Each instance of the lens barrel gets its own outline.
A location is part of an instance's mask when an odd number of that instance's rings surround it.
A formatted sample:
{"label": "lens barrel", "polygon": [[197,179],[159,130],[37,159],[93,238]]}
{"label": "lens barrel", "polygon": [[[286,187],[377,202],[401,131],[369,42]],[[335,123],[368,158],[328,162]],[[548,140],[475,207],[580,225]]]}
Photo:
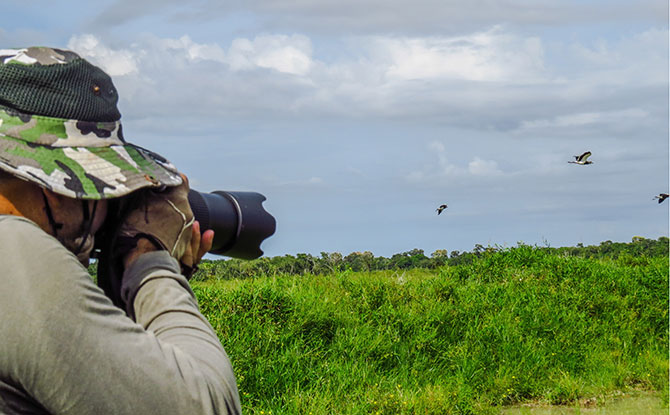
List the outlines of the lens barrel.
{"label": "lens barrel", "polygon": [[212,248],[208,253],[243,259],[254,259],[262,256],[263,252],[260,248],[261,243],[275,232],[276,224],[275,218],[263,209],[262,202],[267,199],[261,194],[254,192],[244,192],[216,191],[209,193],[202,193],[190,188],[188,196],[188,201],[202,232],[208,229],[214,230],[215,234]]}

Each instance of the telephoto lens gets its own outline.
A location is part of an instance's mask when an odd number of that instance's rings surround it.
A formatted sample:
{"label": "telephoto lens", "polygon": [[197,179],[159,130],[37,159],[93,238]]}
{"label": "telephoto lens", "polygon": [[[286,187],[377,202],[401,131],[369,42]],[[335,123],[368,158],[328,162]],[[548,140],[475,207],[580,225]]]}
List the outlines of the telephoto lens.
{"label": "telephoto lens", "polygon": [[254,259],[262,256],[263,252],[260,248],[261,243],[275,232],[276,224],[275,218],[263,209],[262,202],[267,199],[261,194],[254,192],[244,192],[216,191],[209,193],[202,193],[190,188],[188,200],[196,220],[200,223],[201,233],[211,228],[214,232],[214,239],[212,248],[208,253],[243,259]]}

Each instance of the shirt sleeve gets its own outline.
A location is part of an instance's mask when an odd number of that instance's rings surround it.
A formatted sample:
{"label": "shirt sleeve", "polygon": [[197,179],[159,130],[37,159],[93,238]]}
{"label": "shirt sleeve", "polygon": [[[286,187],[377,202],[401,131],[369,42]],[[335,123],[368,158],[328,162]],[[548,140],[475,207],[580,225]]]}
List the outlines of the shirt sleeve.
{"label": "shirt sleeve", "polygon": [[196,300],[185,278],[179,274],[177,262],[159,252],[142,255],[126,273],[123,287],[126,298],[133,298],[134,321],[112,303],[93,282],[76,258],[57,241],[27,220],[0,221],[0,310],[3,317],[2,330],[4,340],[0,344],[0,380],[22,389],[49,412],[55,414],[113,413],[118,414],[240,414],[240,400],[231,364],[213,329],[199,311]]}

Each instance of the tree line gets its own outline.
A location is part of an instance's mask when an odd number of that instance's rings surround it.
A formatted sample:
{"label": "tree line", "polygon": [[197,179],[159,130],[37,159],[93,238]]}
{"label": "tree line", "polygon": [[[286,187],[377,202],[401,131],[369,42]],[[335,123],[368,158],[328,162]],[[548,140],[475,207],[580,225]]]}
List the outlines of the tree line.
{"label": "tree line", "polygon": [[[271,257],[263,257],[253,260],[227,259],[210,260],[205,259],[199,264],[199,268],[192,278],[198,280],[244,278],[285,274],[294,275],[311,274],[315,275],[342,272],[349,270],[356,272],[377,271],[383,270],[432,269],[452,265],[470,265],[478,258],[507,249],[516,249],[496,246],[486,246],[476,244],[472,250],[462,252],[455,250],[449,252],[444,249],[439,249],[427,256],[422,249],[414,249],[387,257],[377,256],[368,251],[351,253],[346,256],[338,252],[321,252],[320,256],[303,253]],[[668,255],[669,243],[668,237],[661,237],[656,240],[639,237],[634,237],[630,243],[605,241],[597,245],[565,247],[535,246],[533,248],[552,254],[566,256],[575,256],[598,259],[603,258],[617,258],[623,255],[634,257],[644,256],[653,257]]]}

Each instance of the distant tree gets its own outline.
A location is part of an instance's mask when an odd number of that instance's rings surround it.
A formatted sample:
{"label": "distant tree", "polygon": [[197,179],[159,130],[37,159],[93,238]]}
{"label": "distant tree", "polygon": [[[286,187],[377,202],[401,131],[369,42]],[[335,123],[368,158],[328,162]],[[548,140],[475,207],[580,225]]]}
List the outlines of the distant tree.
{"label": "distant tree", "polygon": [[369,262],[366,261],[366,258],[363,253],[359,252],[353,252],[344,257],[344,261],[347,267],[354,271],[358,271],[369,270],[368,265]]}
{"label": "distant tree", "polygon": [[274,268],[276,273],[293,274],[295,273],[296,258],[289,254],[282,256],[273,257],[271,261],[272,265]]}
{"label": "distant tree", "polygon": [[392,255],[390,262],[390,269],[407,269],[411,267],[411,260],[406,251],[405,253],[401,253]]}
{"label": "distant tree", "polygon": [[[486,247],[477,243],[472,252],[453,250],[448,257],[445,249],[436,250],[428,258],[420,248],[396,254],[389,258],[381,256],[375,257],[370,251],[353,252],[345,257],[339,252],[327,253],[322,251],[319,258],[310,254],[300,253],[295,256],[289,255],[270,257],[263,257],[249,261],[237,259],[203,260],[199,265],[199,269],[194,276],[195,280],[244,278],[285,274],[303,274],[307,273],[320,274],[338,272],[349,268],[355,271],[424,268],[429,269],[443,266],[470,265],[483,255],[487,256],[506,249],[499,247]],[[579,242],[577,246],[555,248],[546,246],[538,247],[523,246],[527,249],[540,250],[546,254],[592,258],[609,258],[649,256],[667,256],[669,252],[669,237],[660,237],[656,240],[636,236],[628,243],[605,241],[597,245],[584,246]],[[88,270],[91,275],[95,274],[97,263],[93,262]]]}
{"label": "distant tree", "polygon": [[415,248],[409,251],[398,254],[394,254],[391,258],[391,268],[396,269],[423,268],[428,268],[430,265],[430,259],[426,257],[423,250]]}
{"label": "distant tree", "polygon": [[302,274],[309,273],[313,273],[315,262],[314,258],[311,254],[301,253],[296,254],[296,266],[298,273]]}
{"label": "distant tree", "polygon": [[456,265],[463,265],[472,264],[477,256],[477,254],[465,251],[467,252],[458,253],[458,255],[452,255],[449,259],[447,263],[449,265],[455,266]]}
{"label": "distant tree", "polygon": [[390,259],[382,256],[378,256],[380,257],[375,257],[374,262],[374,266],[372,267],[376,270],[387,270],[392,268],[391,261]]}
{"label": "distant tree", "polygon": [[343,269],[344,267],[343,257],[341,253],[337,252],[329,253],[325,252],[321,252],[321,257],[316,262],[315,268],[314,272],[318,274],[331,273],[339,271]]}
{"label": "distant tree", "polygon": [[445,249],[438,249],[431,254],[431,258],[441,258],[448,257],[448,251]]}
{"label": "distant tree", "polygon": [[445,249],[438,249],[431,254],[430,264],[430,268],[435,268],[440,267],[446,264],[448,259],[448,251]]}
{"label": "distant tree", "polygon": [[365,251],[361,253],[361,259],[364,265],[366,271],[370,271],[374,269],[373,268],[375,263],[375,258],[372,252],[368,251]]}

